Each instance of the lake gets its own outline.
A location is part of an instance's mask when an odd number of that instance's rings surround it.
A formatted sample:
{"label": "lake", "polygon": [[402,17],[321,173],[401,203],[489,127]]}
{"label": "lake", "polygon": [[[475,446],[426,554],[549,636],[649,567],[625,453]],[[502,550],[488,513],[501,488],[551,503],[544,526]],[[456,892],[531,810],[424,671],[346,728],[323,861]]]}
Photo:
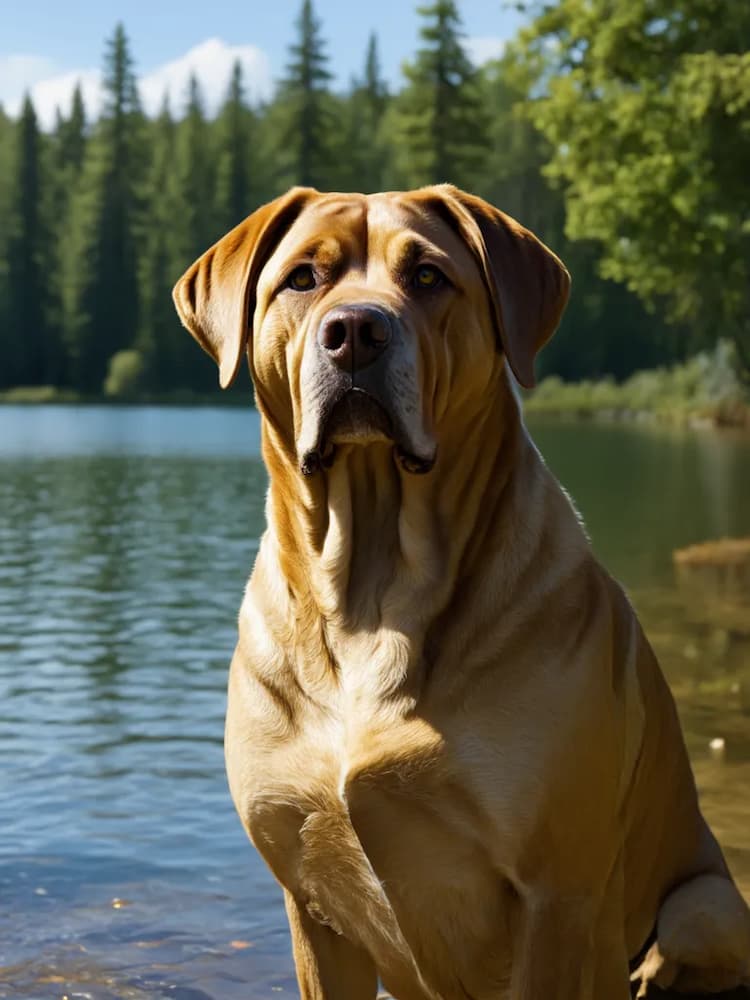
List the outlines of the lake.
{"label": "lake", "polygon": [[[281,893],[248,843],[232,807],[224,777],[222,744],[226,676],[235,638],[235,617],[262,528],[266,476],[259,457],[258,416],[251,409],[55,407],[0,407],[0,998],[116,1000],[167,997],[177,1000],[247,1000],[296,995]],[[750,437],[616,425],[535,422],[531,429],[540,449],[581,509],[598,555],[629,590],[676,694],[704,805],[744,892],[750,896],[750,643],[692,620],[673,585],[672,549],[709,538],[750,533]],[[726,753],[712,756],[708,743],[723,737]]]}

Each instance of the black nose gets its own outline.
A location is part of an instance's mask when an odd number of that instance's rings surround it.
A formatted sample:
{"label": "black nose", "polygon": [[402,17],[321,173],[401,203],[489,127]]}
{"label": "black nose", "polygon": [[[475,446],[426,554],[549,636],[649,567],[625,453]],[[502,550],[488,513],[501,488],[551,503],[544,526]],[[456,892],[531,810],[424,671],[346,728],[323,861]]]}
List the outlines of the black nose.
{"label": "black nose", "polygon": [[344,370],[355,372],[364,369],[378,359],[390,343],[392,334],[390,321],[386,313],[376,306],[359,304],[335,307],[324,316],[317,333],[318,344],[337,366]]}

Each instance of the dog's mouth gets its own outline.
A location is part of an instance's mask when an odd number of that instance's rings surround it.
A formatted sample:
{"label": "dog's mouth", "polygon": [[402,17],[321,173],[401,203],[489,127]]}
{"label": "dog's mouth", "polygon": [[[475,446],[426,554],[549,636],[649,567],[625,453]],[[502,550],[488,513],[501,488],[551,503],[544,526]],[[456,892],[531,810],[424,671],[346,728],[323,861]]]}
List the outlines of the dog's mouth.
{"label": "dog's mouth", "polygon": [[303,475],[310,476],[334,463],[338,446],[346,444],[366,444],[379,441],[393,442],[396,458],[404,471],[414,474],[425,474],[431,470],[435,461],[435,454],[427,456],[416,454],[399,426],[399,422],[373,394],[363,388],[352,386],[347,389],[332,402],[325,417],[321,422],[321,431],[316,446],[306,451],[301,458],[300,467]]}
{"label": "dog's mouth", "polygon": [[371,440],[393,439],[393,420],[383,404],[367,390],[354,386],[349,389],[334,403],[324,424],[324,433],[329,442],[335,444],[365,442]]}

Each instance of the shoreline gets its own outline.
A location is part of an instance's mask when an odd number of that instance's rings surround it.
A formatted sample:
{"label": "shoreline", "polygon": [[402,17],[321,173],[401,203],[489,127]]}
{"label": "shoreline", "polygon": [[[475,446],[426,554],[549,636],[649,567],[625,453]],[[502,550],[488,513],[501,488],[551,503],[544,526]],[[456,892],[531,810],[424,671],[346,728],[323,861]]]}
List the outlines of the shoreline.
{"label": "shoreline", "polygon": [[[737,371],[730,345],[720,341],[712,353],[705,352],[673,367],[638,371],[619,383],[609,376],[566,383],[557,375],[546,376],[533,390],[518,390],[524,416],[614,424],[660,426],[683,429],[750,432],[750,388],[743,383]],[[21,406],[47,405],[132,407],[139,406],[184,407],[254,407],[253,389],[249,381],[228,391],[179,389],[164,392],[136,391],[115,394],[103,392],[87,393],[52,385],[11,387],[0,391],[0,406],[14,405]]]}
{"label": "shoreline", "polygon": [[[552,398],[545,392],[537,398],[537,391],[521,392],[521,403],[524,416],[531,418],[547,418],[573,422],[671,427],[679,429],[750,433],[750,405],[734,403],[730,409],[719,406],[714,408],[708,406],[661,408],[603,405],[599,406],[579,398],[579,383],[562,383],[563,393]],[[188,407],[224,408],[233,409],[243,407],[255,408],[252,390],[231,392],[197,393],[188,391],[169,393],[145,393],[115,398],[101,394],[81,394],[71,390],[57,389],[51,391],[46,386],[44,391],[17,389],[0,391],[0,407],[11,406],[30,407],[39,406],[102,407],[123,408],[150,406],[169,408]]]}
{"label": "shoreline", "polygon": [[687,410],[661,410],[607,407],[593,408],[581,405],[569,407],[563,404],[535,403],[530,396],[523,401],[524,416],[535,418],[553,418],[572,422],[599,423],[608,424],[654,426],[679,429],[750,433],[750,406],[730,415],[720,412],[707,412],[703,409]]}
{"label": "shoreline", "polygon": [[142,406],[185,407],[211,407],[232,408],[249,405],[254,408],[252,387],[227,392],[219,390],[204,393],[185,390],[163,393],[141,393],[115,397],[104,394],[87,394],[57,387],[41,386],[37,387],[17,387],[0,391],[0,406],[22,406],[26,407],[50,405],[57,406],[104,406],[116,408]]}

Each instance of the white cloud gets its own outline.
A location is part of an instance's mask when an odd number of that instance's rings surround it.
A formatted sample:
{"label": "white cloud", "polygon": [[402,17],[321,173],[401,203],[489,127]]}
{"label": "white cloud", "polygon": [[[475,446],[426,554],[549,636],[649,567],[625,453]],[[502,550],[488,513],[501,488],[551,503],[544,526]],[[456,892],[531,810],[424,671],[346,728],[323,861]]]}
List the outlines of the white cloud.
{"label": "white cloud", "polygon": [[39,81],[53,73],[55,69],[54,62],[44,57],[26,54],[0,55],[0,102],[10,111],[14,113],[20,105],[25,92],[33,87]]}
{"label": "white cloud", "polygon": [[241,45],[231,46],[214,37],[194,47],[179,59],[166,63],[140,79],[139,88],[145,110],[150,114],[155,114],[160,107],[165,91],[169,93],[173,109],[181,110],[185,99],[191,74],[195,74],[200,82],[208,113],[213,115],[217,111],[225,96],[234,62],[239,61],[243,69],[246,95],[252,104],[269,97],[271,89],[271,73],[268,59],[263,51],[252,45]]}
{"label": "white cloud", "polygon": [[[53,128],[57,108],[66,116],[70,111],[75,84],[80,84],[88,121],[98,115],[101,105],[102,94],[101,89],[101,73],[97,70],[81,70],[55,75],[39,81],[31,89],[31,96],[41,126],[46,129]],[[10,114],[15,113],[13,108],[10,104],[8,108]]]}
{"label": "white cloud", "polygon": [[[144,109],[150,115],[156,114],[160,108],[164,94],[168,92],[173,110],[182,110],[191,73],[196,75],[202,87],[207,112],[210,116],[217,111],[226,93],[233,65],[238,60],[243,67],[246,97],[253,103],[269,97],[272,87],[270,64],[264,51],[252,45],[230,45],[214,37],[199,44],[177,59],[157,67],[139,78],[138,85]],[[42,57],[14,55],[0,58],[0,102],[11,115],[18,115],[25,90],[30,92],[42,127],[48,129],[54,125],[56,108],[68,114],[76,82],[81,85],[88,120],[98,115],[102,101],[102,75],[98,69],[85,69],[54,73],[55,65]]]}
{"label": "white cloud", "polygon": [[464,39],[463,44],[467,54],[475,66],[479,66],[491,60],[501,58],[507,42],[505,38],[486,36],[475,36]]}

